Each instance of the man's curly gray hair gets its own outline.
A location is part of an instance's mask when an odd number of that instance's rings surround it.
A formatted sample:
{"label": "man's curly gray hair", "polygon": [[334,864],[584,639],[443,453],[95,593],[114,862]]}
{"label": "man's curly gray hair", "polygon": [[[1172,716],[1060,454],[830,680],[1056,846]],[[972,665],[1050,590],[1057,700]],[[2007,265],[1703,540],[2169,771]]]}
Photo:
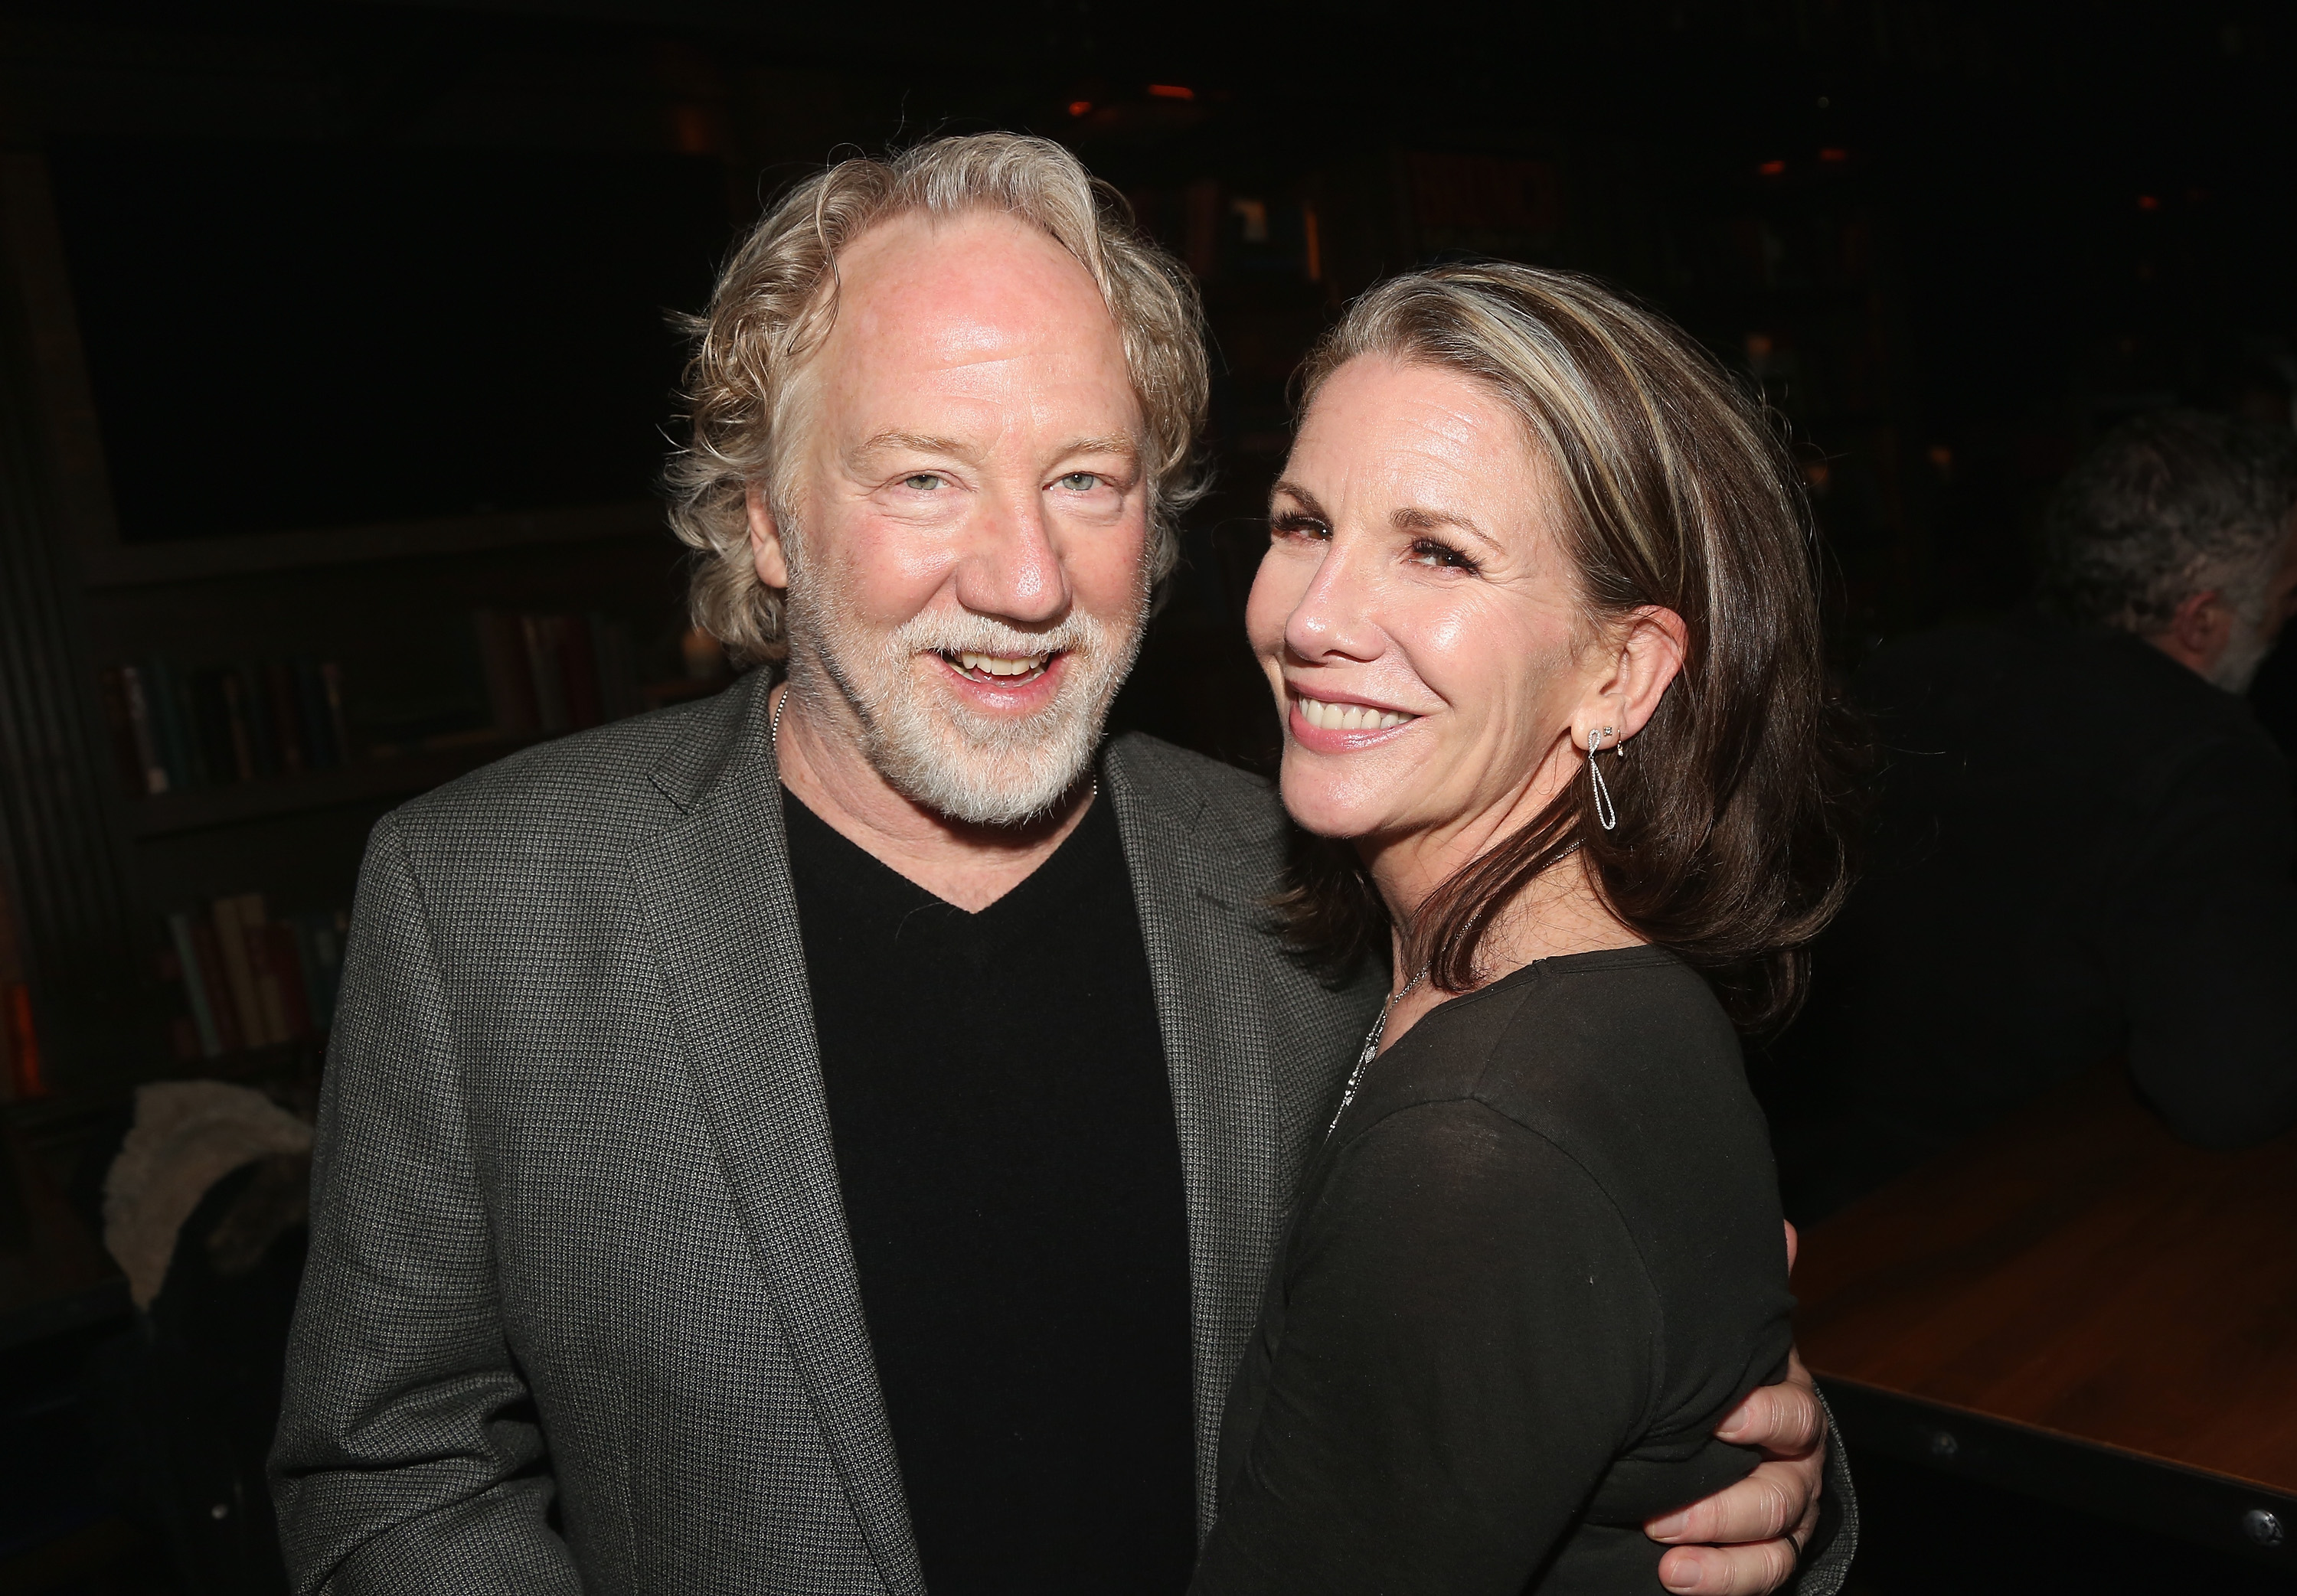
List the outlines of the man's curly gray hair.
{"label": "man's curly gray hair", "polygon": [[997,133],[943,138],[888,157],[846,159],[796,185],[758,222],[722,268],[707,311],[687,322],[695,343],[684,382],[691,433],[665,472],[672,531],[696,552],[689,596],[691,616],[740,666],[784,654],[783,593],[759,581],[750,547],[745,494],[755,483],[779,515],[794,507],[784,476],[799,415],[794,376],[831,330],[838,309],[837,255],[877,223],[915,210],[951,215],[980,209],[1010,214],[1041,228],[1091,272],[1119,329],[1145,426],[1141,449],[1150,495],[1150,581],[1161,581],[1177,563],[1179,519],[1206,485],[1196,447],[1207,401],[1208,377],[1199,298],[1188,273],[1136,228],[1124,199],[1061,146],[1041,138]]}
{"label": "man's curly gray hair", "polygon": [[2180,605],[2192,595],[2215,588],[2243,619],[2260,617],[2297,510],[2297,445],[2287,427],[2173,408],[2139,416],[2113,430],[2069,473],[2045,513],[2040,596],[2061,617],[2083,626],[2152,635],[2168,627]]}

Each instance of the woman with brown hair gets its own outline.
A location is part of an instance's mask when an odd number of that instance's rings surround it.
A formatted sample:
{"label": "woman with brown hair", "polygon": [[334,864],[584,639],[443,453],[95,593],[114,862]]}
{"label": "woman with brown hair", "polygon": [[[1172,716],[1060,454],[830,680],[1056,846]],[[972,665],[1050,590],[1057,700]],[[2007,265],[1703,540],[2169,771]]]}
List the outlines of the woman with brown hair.
{"label": "woman with brown hair", "polygon": [[1710,1436],[1718,1419],[1789,1355],[1789,1259],[1763,1119],[1746,1085],[1735,1029],[1775,1020],[1797,1001],[1803,945],[1835,909],[1848,874],[1832,801],[1840,768],[1824,701],[1810,535],[1787,462],[1754,406],[1680,333],[1585,278],[1506,264],[1451,266],[1389,282],[1363,299],[1314,354],[1247,621],[1286,722],[1282,798],[1305,835],[1292,889],[1278,907],[1305,951],[1342,966],[1386,940],[1395,959],[1393,994],[1310,1166],[1226,1415],[1219,1520],[1191,1588],[1199,1592],[1657,1591],[1660,1551],[1641,1524],[1743,1476],[1756,1459]]}

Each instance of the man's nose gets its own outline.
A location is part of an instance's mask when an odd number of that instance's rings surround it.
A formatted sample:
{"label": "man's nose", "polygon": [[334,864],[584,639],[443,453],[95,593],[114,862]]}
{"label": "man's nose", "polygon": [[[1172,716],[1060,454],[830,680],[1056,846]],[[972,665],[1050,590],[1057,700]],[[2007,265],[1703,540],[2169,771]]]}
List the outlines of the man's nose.
{"label": "man's nose", "polygon": [[973,531],[971,544],[959,567],[957,596],[967,610],[1022,625],[1044,625],[1060,619],[1070,603],[1066,575],[1042,513],[1034,502],[1009,503],[988,505]]}

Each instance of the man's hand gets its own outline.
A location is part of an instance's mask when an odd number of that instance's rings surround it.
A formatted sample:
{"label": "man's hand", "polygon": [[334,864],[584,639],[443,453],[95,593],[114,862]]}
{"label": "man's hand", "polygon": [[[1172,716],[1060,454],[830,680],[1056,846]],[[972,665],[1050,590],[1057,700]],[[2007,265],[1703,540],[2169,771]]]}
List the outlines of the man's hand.
{"label": "man's hand", "polygon": [[[1645,1523],[1647,1535],[1671,1547],[1660,1562],[1660,1579],[1667,1590],[1687,1596],[1755,1596],[1778,1589],[1791,1578],[1800,1550],[1815,1527],[1825,1456],[1825,1425],[1814,1383],[1797,1353],[1791,1352],[1788,1375],[1781,1383],[1752,1391],[1714,1432],[1720,1441],[1761,1448],[1765,1460],[1741,1482],[1676,1512]],[[1791,1224],[1785,1236],[1791,1271],[1798,1240]]]}

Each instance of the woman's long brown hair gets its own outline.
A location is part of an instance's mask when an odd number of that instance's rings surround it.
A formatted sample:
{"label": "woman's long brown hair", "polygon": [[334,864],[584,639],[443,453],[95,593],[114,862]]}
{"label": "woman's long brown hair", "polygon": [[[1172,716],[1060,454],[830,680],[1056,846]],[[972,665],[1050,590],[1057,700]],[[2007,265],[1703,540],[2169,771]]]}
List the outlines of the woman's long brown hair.
{"label": "woman's long brown hair", "polygon": [[[1626,926],[1708,973],[1734,1021],[1751,1030],[1790,1016],[1805,983],[1803,948],[1840,906],[1851,868],[1842,799],[1851,765],[1848,717],[1830,702],[1822,646],[1815,536],[1790,458],[1758,405],[1685,335],[1588,277],[1506,263],[1452,265],[1390,280],[1362,298],[1311,355],[1302,374],[1303,410],[1341,365],[1371,355],[1456,372],[1487,387],[1512,409],[1559,488],[1558,526],[1591,628],[1606,629],[1644,605],[1668,608],[1684,619],[1689,643],[1681,671],[1639,735],[1600,757],[1618,811],[1616,830],[1599,826],[1587,779],[1568,782],[1537,817],[1447,879],[1418,907],[1403,939],[1406,964],[1454,993],[1478,984],[1478,953],[1497,916],[1531,879],[1579,850],[1610,910]],[[1351,847],[1302,835],[1276,909],[1294,944],[1327,965],[1346,964],[1385,940],[1388,917]]]}

